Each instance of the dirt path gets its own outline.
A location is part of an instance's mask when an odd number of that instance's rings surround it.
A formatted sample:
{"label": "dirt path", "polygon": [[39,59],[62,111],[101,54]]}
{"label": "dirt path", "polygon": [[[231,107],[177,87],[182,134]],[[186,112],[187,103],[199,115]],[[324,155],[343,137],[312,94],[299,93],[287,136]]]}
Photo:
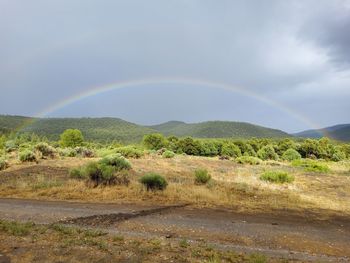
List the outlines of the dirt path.
{"label": "dirt path", "polygon": [[145,206],[125,204],[103,204],[60,202],[13,199],[0,199],[0,219],[24,221],[32,221],[36,223],[45,224],[57,222],[95,228],[103,228],[112,233],[121,233],[126,236],[161,237],[176,241],[183,239],[187,239],[192,242],[199,242],[203,241],[223,249],[231,249],[244,252],[261,252],[273,256],[305,261],[348,262],[350,257],[350,218],[335,218],[327,220],[312,219],[309,215],[296,215],[287,211],[283,214],[276,215],[270,214],[258,214],[252,215],[235,213],[231,211],[207,209],[196,209],[182,205],[173,207]]}

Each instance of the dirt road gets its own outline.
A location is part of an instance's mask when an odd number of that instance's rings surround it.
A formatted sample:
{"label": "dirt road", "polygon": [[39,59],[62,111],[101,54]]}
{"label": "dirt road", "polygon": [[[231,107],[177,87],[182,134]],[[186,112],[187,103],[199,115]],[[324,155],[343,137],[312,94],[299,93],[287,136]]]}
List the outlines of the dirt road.
{"label": "dirt road", "polygon": [[176,241],[186,239],[192,242],[199,242],[204,240],[208,243],[222,249],[231,249],[244,252],[259,252],[272,256],[305,261],[346,262],[350,261],[350,218],[336,218],[325,220],[319,220],[310,215],[297,215],[287,211],[276,214],[256,214],[252,215],[236,213],[232,211],[207,209],[196,209],[182,205],[170,207],[150,206],[143,206],[127,204],[75,203],[70,202],[25,200],[17,199],[0,199],[0,219],[23,221],[30,221],[41,224],[47,224],[57,222],[95,228],[102,228],[112,233],[120,233],[126,236],[161,237]]}

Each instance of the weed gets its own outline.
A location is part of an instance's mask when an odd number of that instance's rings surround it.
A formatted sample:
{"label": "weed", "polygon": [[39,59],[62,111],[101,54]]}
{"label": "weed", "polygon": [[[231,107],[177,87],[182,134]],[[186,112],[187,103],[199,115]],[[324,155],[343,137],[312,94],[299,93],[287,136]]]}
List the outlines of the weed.
{"label": "weed", "polygon": [[289,183],[293,181],[294,181],[294,176],[290,175],[286,172],[278,171],[266,171],[268,172],[264,172],[260,177],[260,179],[266,181],[276,183]]}
{"label": "weed", "polygon": [[211,178],[211,176],[207,170],[205,169],[199,169],[195,171],[195,183],[198,184],[205,184],[209,182]]}

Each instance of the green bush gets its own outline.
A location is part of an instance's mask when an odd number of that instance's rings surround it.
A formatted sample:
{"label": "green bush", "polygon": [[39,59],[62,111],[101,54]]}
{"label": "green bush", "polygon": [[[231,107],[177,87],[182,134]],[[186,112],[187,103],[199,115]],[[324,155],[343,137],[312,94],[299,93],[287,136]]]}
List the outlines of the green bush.
{"label": "green bush", "polygon": [[216,141],[201,141],[200,153],[198,153],[202,156],[215,156],[219,155],[219,154],[221,147],[221,143],[220,143]]}
{"label": "green bush", "polygon": [[280,171],[266,171],[268,172],[264,172],[260,177],[260,179],[266,181],[276,183],[289,183],[293,181],[294,181],[294,176],[290,175],[286,172]]}
{"label": "green bush", "polygon": [[143,144],[149,149],[158,150],[167,146],[167,141],[165,137],[161,134],[157,133],[153,134],[149,134],[144,136],[143,140]]}
{"label": "green bush", "polygon": [[40,142],[42,143],[38,143],[34,148],[41,153],[42,157],[47,157],[54,158],[56,153],[56,149],[44,142]]}
{"label": "green bush", "polygon": [[18,147],[19,146],[15,144],[17,143],[13,140],[9,140],[5,142],[5,148],[7,152],[11,152],[15,151]]}
{"label": "green bush", "polygon": [[19,153],[19,160],[22,162],[32,162],[37,161],[36,155],[32,151],[28,150],[25,150]]}
{"label": "green bush", "polygon": [[172,158],[176,155],[175,154],[173,151],[167,150],[162,154],[163,159],[164,158]]}
{"label": "green bush", "polygon": [[233,143],[224,143],[221,149],[221,156],[222,156],[235,157],[233,158],[240,157],[242,155],[239,147]]}
{"label": "green bush", "polygon": [[69,174],[71,178],[76,179],[85,179],[87,178],[87,174],[84,173],[82,169],[83,168],[73,168],[69,170]]}
{"label": "green bush", "polygon": [[237,158],[234,160],[238,163],[243,164],[258,165],[262,163],[262,160],[256,157],[250,156],[242,156]]}
{"label": "green bush", "polygon": [[83,167],[82,171],[81,178],[88,178],[96,185],[94,186],[103,185],[112,185],[113,183],[113,176],[115,171],[113,167],[95,162],[90,162],[84,167]]}
{"label": "green bush", "polygon": [[80,130],[76,129],[66,129],[60,136],[60,143],[62,147],[75,147],[80,146],[83,144],[84,140],[84,138]]}
{"label": "green bush", "polygon": [[345,160],[347,156],[346,155],[345,151],[342,151],[344,150],[340,147],[338,146],[334,148],[334,152],[332,154],[331,160],[336,162],[340,161]]}
{"label": "green bush", "polygon": [[200,155],[200,154],[202,150],[201,143],[198,141],[190,137],[185,137],[187,138],[180,139],[178,142],[178,153],[184,153],[188,155]]}
{"label": "green bush", "polygon": [[211,176],[207,170],[205,169],[197,169],[199,170],[195,170],[194,177],[195,175],[195,183],[198,184],[205,184],[209,182],[211,178]]}
{"label": "green bush", "polygon": [[165,178],[162,176],[158,174],[154,173],[150,173],[145,175],[140,178],[140,183],[144,185],[146,187],[147,191],[152,190],[152,191],[157,190],[164,190],[167,186],[168,184]]}
{"label": "green bush", "polygon": [[327,165],[323,164],[322,164],[317,161],[306,159],[302,159],[300,160],[295,160],[292,162],[292,166],[305,168],[303,169],[306,171],[311,172],[315,172],[326,173],[330,171],[329,167]]}
{"label": "green bush", "polygon": [[278,158],[278,156],[275,151],[273,146],[271,145],[267,145],[263,147],[257,152],[258,157],[263,160],[277,160]]}
{"label": "green bush", "polygon": [[61,149],[62,148],[58,149],[58,152],[60,156],[67,157],[76,157],[78,154],[75,149],[71,148],[65,148]]}
{"label": "green bush", "polygon": [[301,159],[301,156],[299,152],[298,153],[295,149],[289,148],[291,149],[288,149],[283,153],[282,158],[283,160],[290,161]]}
{"label": "green bush", "polygon": [[117,148],[115,152],[118,153],[127,158],[133,158],[138,159],[136,158],[141,158],[144,154],[143,150],[140,149],[134,146],[124,146],[126,147],[121,147]]}
{"label": "green bush", "polygon": [[6,159],[2,157],[0,157],[0,171],[6,169],[8,167],[8,163]]}
{"label": "green bush", "polygon": [[246,144],[246,149],[245,147],[244,154],[242,155],[247,156],[257,157],[257,154],[253,147],[249,144]]}
{"label": "green bush", "polygon": [[99,163],[108,166],[113,166],[116,171],[129,170],[131,169],[131,165],[129,161],[124,157],[119,154],[114,154],[107,156],[102,159],[101,159]]}

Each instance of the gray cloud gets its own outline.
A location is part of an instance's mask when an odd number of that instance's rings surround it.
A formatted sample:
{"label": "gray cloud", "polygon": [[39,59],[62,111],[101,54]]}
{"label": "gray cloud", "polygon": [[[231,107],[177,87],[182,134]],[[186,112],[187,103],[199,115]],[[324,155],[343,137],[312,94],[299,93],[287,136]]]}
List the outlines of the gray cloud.
{"label": "gray cloud", "polygon": [[[84,92],[90,88],[118,81],[160,77],[186,77],[231,84],[259,94],[288,107],[322,126],[339,122],[349,122],[348,116],[339,112],[348,112],[349,106],[344,98],[349,98],[350,72],[348,68],[350,58],[348,29],[349,25],[349,1],[255,1],[206,1],[192,0],[164,1],[158,0],[144,1],[138,0],[118,1],[68,0],[54,1],[34,0],[29,2],[2,0],[0,4],[0,87],[3,98],[0,105],[0,113],[32,115],[72,95]],[[291,131],[310,127],[305,124],[268,105],[258,107],[255,99],[243,98],[237,94],[228,95],[222,91],[216,90],[217,98],[212,102],[223,106],[213,108],[209,102],[202,104],[198,98],[191,103],[185,104],[192,97],[184,91],[194,92],[192,85],[184,85],[161,91],[158,86],[159,101],[166,101],[167,93],[180,100],[167,111],[161,111],[142,101],[133,88],[126,92],[113,92],[107,97],[99,96],[80,102],[52,114],[65,116],[100,115],[116,116],[143,123],[150,123],[170,119],[188,120],[221,119],[245,120]],[[203,87],[199,98],[213,98],[213,93]],[[132,97],[139,98],[132,107],[127,105],[120,96],[125,96],[124,100],[133,103]],[[149,87],[149,96],[158,96]],[[312,107],[301,106],[311,103]],[[118,103],[123,104],[122,108],[118,108]],[[117,106],[112,108],[114,100]],[[327,110],[327,114],[319,113]]]}

